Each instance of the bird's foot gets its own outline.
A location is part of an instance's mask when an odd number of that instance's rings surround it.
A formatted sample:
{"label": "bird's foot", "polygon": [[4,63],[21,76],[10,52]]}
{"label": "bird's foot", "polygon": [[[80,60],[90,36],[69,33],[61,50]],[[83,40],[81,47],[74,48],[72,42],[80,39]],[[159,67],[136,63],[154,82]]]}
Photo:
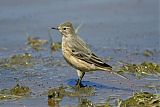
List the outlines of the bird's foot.
{"label": "bird's foot", "polygon": [[77,88],[81,88],[86,87],[85,85],[81,84],[77,84],[76,86]]}
{"label": "bird's foot", "polygon": [[87,87],[85,86],[81,83],[82,82],[78,80],[76,84],[76,87],[78,88]]}

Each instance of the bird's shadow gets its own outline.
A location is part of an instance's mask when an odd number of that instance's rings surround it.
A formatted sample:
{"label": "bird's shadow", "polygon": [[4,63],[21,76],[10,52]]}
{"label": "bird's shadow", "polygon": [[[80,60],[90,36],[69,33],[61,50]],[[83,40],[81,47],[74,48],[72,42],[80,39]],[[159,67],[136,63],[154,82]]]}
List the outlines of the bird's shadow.
{"label": "bird's shadow", "polygon": [[[128,88],[121,88],[115,87],[113,86],[105,85],[98,83],[87,81],[82,81],[82,84],[87,87],[94,87],[96,89],[107,89],[116,90],[129,91],[127,92],[133,91],[131,92],[135,91],[135,90]],[[78,79],[71,79],[67,80],[67,85],[71,86],[72,87],[76,86],[77,80]]]}

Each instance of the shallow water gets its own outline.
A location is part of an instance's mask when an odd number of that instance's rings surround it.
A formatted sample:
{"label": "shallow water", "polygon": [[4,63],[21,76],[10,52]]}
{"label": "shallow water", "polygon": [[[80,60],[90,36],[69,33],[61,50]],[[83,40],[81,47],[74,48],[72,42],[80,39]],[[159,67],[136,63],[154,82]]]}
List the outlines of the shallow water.
{"label": "shallow water", "polygon": [[[158,25],[158,0],[136,0],[132,1],[124,0],[103,0],[99,1],[85,0],[78,1],[70,0],[63,0],[59,1],[49,0],[44,1],[42,0],[16,0],[12,1],[6,0],[0,0],[0,58],[6,58],[19,53],[28,53],[32,54],[34,61],[33,67],[25,67],[14,69],[10,69],[0,68],[0,89],[10,88],[18,84],[26,85],[30,88],[32,92],[30,96],[15,101],[4,101],[0,102],[0,106],[7,107],[13,106],[18,107],[24,106],[27,107],[43,107],[48,106],[47,95],[47,91],[51,88],[59,87],[63,84],[65,86],[73,86],[77,78],[77,75],[74,69],[68,66],[59,51],[54,54],[50,53],[49,46],[44,50],[38,52],[31,49],[26,49],[26,44],[28,35],[38,37],[49,40],[48,31],[50,27],[56,26],[64,21],[69,20],[73,22],[75,27],[82,23],[79,33],[83,39],[89,43],[96,54],[105,59],[109,57],[113,58],[107,62],[115,68],[121,65],[116,61],[122,61],[128,63],[141,63],[145,61],[160,63],[160,45],[159,43],[160,39]],[[96,88],[93,96],[64,97],[60,103],[61,106],[78,106],[80,99],[87,99],[94,103],[105,102],[107,97],[115,95],[125,99],[137,91],[147,91],[153,93],[160,93],[160,90],[156,89],[156,87],[160,86],[160,81],[159,77],[153,76],[146,77],[139,80],[136,79],[134,75],[126,75],[130,80],[130,82],[111,74],[103,72],[96,72],[92,73],[87,73],[83,80],[83,84]],[[59,33],[51,30],[53,41],[60,41]],[[148,57],[142,54],[146,50],[150,50],[153,52],[153,56]],[[153,88],[147,88],[147,86],[153,86]]]}

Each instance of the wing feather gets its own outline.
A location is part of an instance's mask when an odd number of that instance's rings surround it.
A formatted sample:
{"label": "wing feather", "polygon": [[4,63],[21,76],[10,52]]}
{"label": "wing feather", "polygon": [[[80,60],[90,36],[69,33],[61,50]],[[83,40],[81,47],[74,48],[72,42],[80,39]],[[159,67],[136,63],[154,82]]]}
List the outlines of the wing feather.
{"label": "wing feather", "polygon": [[102,67],[110,67],[111,69],[111,66],[105,63],[98,57],[94,54],[92,53],[93,54],[88,53],[78,52],[72,52],[72,55],[77,58],[86,62],[90,64],[94,64],[95,66]]}
{"label": "wing feather", "polygon": [[107,67],[112,68],[111,66],[105,63],[96,55],[91,51],[86,43],[78,36],[75,37],[75,39],[74,37],[72,42],[70,42],[70,47],[72,50],[72,55],[77,58],[86,62],[90,64],[94,64],[95,66],[102,67]]}

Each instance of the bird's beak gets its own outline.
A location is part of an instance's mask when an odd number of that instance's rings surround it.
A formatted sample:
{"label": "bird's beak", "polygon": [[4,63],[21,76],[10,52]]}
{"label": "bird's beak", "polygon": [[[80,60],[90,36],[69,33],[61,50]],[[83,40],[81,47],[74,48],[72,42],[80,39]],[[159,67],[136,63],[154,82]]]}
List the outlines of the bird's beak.
{"label": "bird's beak", "polygon": [[55,27],[50,28],[52,29],[59,30],[57,29],[59,28]]}

